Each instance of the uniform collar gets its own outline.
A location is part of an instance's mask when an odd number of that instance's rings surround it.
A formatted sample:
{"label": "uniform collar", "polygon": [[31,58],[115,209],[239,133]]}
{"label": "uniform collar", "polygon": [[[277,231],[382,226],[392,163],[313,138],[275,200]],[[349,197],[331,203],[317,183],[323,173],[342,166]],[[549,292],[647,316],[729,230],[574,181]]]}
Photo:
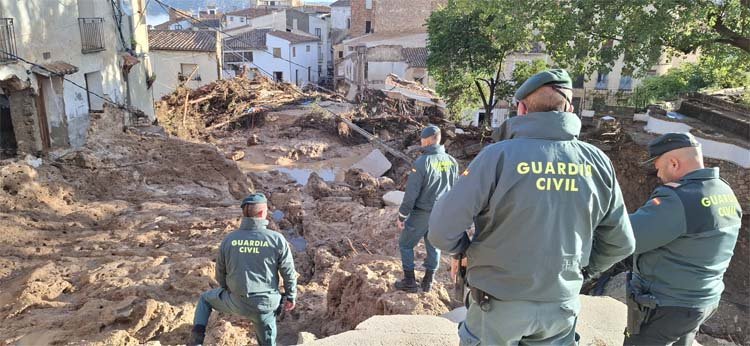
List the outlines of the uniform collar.
{"label": "uniform collar", "polygon": [[243,217],[240,225],[239,229],[244,230],[252,230],[265,229],[269,222],[268,220],[259,218],[255,218]]}
{"label": "uniform collar", "polygon": [[508,125],[510,138],[533,138],[557,140],[572,140],[579,136],[581,128],[581,122],[577,115],[573,113],[561,112],[552,111],[554,112],[537,112],[515,117],[508,120]]}
{"label": "uniform collar", "polygon": [[445,153],[445,150],[443,145],[438,144],[434,144],[426,147],[423,147],[422,150],[424,154],[436,154]]}
{"label": "uniform collar", "polygon": [[701,180],[714,179],[719,178],[719,167],[714,167],[712,168],[708,168],[698,169],[691,172],[685,175],[681,180]]}

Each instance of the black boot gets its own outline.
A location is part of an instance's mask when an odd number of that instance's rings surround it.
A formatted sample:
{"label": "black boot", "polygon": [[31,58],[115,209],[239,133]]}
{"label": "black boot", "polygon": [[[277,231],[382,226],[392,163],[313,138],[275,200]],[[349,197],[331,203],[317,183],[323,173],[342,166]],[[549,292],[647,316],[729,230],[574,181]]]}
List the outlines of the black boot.
{"label": "black boot", "polygon": [[395,283],[395,287],[400,290],[412,293],[418,292],[419,286],[416,282],[414,270],[408,270],[410,271],[405,270],[403,279]]}
{"label": "black boot", "polygon": [[190,341],[186,344],[189,346],[195,346],[202,345],[204,342],[206,327],[202,325],[195,325],[192,330],[191,335]]}
{"label": "black boot", "polygon": [[435,272],[434,270],[426,270],[423,278],[421,282],[421,287],[423,292],[430,292]]}

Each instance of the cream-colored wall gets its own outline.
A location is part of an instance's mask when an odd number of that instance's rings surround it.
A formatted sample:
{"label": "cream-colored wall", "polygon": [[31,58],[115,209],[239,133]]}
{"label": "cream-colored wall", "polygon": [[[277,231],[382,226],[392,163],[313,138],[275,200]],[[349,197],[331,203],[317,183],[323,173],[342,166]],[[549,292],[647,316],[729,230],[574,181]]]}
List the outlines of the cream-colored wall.
{"label": "cream-colored wall", "polygon": [[[0,1],[3,16],[13,18],[14,24],[17,54],[27,60],[39,63],[47,63],[60,60],[79,67],[79,72],[65,77],[82,86],[86,85],[84,74],[100,70],[102,75],[104,93],[115,102],[125,102],[125,88],[119,68],[119,57],[118,52],[122,47],[113,18],[113,10],[108,1],[105,5],[94,6],[91,15],[105,19],[102,27],[105,50],[86,54],[81,53],[81,39],[78,21],[78,0],[29,0],[25,1]],[[66,82],[64,86],[65,107],[68,118],[86,116],[88,112],[87,95],[85,91]],[[30,68],[27,64],[19,62],[0,66],[0,79],[6,79],[14,74],[25,81],[28,76],[32,81],[31,86],[36,89],[37,83],[34,73],[27,75],[26,70]],[[50,53],[50,58],[46,59],[42,55],[46,52]]]}
{"label": "cream-colored wall", "polygon": [[132,40],[135,44],[134,50],[140,62],[132,68],[128,76],[130,103],[134,108],[139,109],[145,113],[152,122],[155,118],[152,91],[147,85],[147,79],[153,72],[149,55],[148,31],[148,27],[146,23],[146,16],[141,15],[145,12],[145,5],[144,0],[130,0],[133,9],[132,18],[131,37],[126,39]]}
{"label": "cream-colored wall", "polygon": [[219,70],[217,66],[217,61],[216,54],[212,52],[196,52],[174,51],[151,50],[149,55],[156,78],[153,88],[153,99],[158,101],[161,97],[174,91],[179,84],[178,73],[181,72],[181,64],[194,64],[198,65],[198,69],[193,77],[200,76],[201,81],[190,80],[186,85],[191,88],[197,88],[206,84],[210,83],[219,79]]}

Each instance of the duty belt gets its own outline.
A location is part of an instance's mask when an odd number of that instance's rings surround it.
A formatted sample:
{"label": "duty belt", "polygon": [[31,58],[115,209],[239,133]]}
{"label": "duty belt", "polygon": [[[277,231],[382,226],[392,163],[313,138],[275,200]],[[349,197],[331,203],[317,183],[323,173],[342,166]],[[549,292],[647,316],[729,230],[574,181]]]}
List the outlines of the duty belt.
{"label": "duty belt", "polygon": [[482,311],[487,312],[490,310],[490,300],[498,300],[498,299],[484,291],[478,288],[474,287],[470,287],[470,293],[473,299],[479,306]]}

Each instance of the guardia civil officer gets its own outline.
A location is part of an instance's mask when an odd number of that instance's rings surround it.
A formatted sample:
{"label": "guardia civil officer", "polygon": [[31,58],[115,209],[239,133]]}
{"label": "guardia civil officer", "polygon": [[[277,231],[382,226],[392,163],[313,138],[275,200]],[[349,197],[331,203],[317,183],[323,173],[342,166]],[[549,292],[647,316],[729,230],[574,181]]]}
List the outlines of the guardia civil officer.
{"label": "guardia civil officer", "polygon": [[[207,324],[212,310],[240,315],[249,319],[254,325],[259,345],[275,345],[276,331],[276,311],[281,303],[285,312],[294,309],[296,293],[296,274],[291,250],[287,242],[281,234],[267,229],[267,199],[262,193],[248,195],[241,203],[243,216],[239,229],[229,234],[221,243],[216,264],[216,279],[221,287],[205,292],[201,295],[196,308],[190,345],[198,345],[203,343]],[[284,282],[284,302],[279,291],[279,272]]]}
{"label": "guardia civil officer", "polygon": [[[508,120],[506,139],[483,149],[459,178],[455,186],[437,201],[430,217],[428,239],[437,247],[451,253],[465,252],[468,259],[467,282],[471,291],[466,319],[460,324],[459,335],[463,343],[489,345],[574,345],[575,325],[580,306],[578,295],[586,272],[594,276],[633,253],[635,242],[613,166],[608,157],[596,147],[578,140],[581,124],[571,105],[572,83],[567,71],[556,69],[538,73],[527,80],[515,93],[519,116]],[[464,231],[473,223],[477,224],[475,235],[470,240]]]}
{"label": "guardia civil officer", "polygon": [[708,319],[717,308],[724,288],[722,279],[732,257],[740,226],[742,213],[737,198],[728,184],[719,177],[719,168],[705,168],[700,145],[690,133],[668,133],[653,140],[648,148],[651,159],[663,184],[656,188],[645,205],[629,216],[637,242],[627,291],[628,321],[625,345],[691,345],[700,325]]}
{"label": "guardia civil officer", "polygon": [[445,152],[445,148],[440,144],[441,136],[440,129],[433,124],[422,129],[420,136],[420,142],[423,153],[415,162],[408,177],[406,191],[399,209],[397,224],[402,231],[399,242],[404,278],[395,283],[395,288],[409,292],[417,292],[420,288],[415,279],[414,247],[419,243],[420,239],[424,239],[427,256],[424,262],[425,274],[420,284],[423,292],[430,292],[435,272],[438,268],[439,264],[440,251],[434,247],[427,238],[429,217],[435,201],[439,196],[449,190],[456,180],[458,175],[458,166],[456,160]]}

